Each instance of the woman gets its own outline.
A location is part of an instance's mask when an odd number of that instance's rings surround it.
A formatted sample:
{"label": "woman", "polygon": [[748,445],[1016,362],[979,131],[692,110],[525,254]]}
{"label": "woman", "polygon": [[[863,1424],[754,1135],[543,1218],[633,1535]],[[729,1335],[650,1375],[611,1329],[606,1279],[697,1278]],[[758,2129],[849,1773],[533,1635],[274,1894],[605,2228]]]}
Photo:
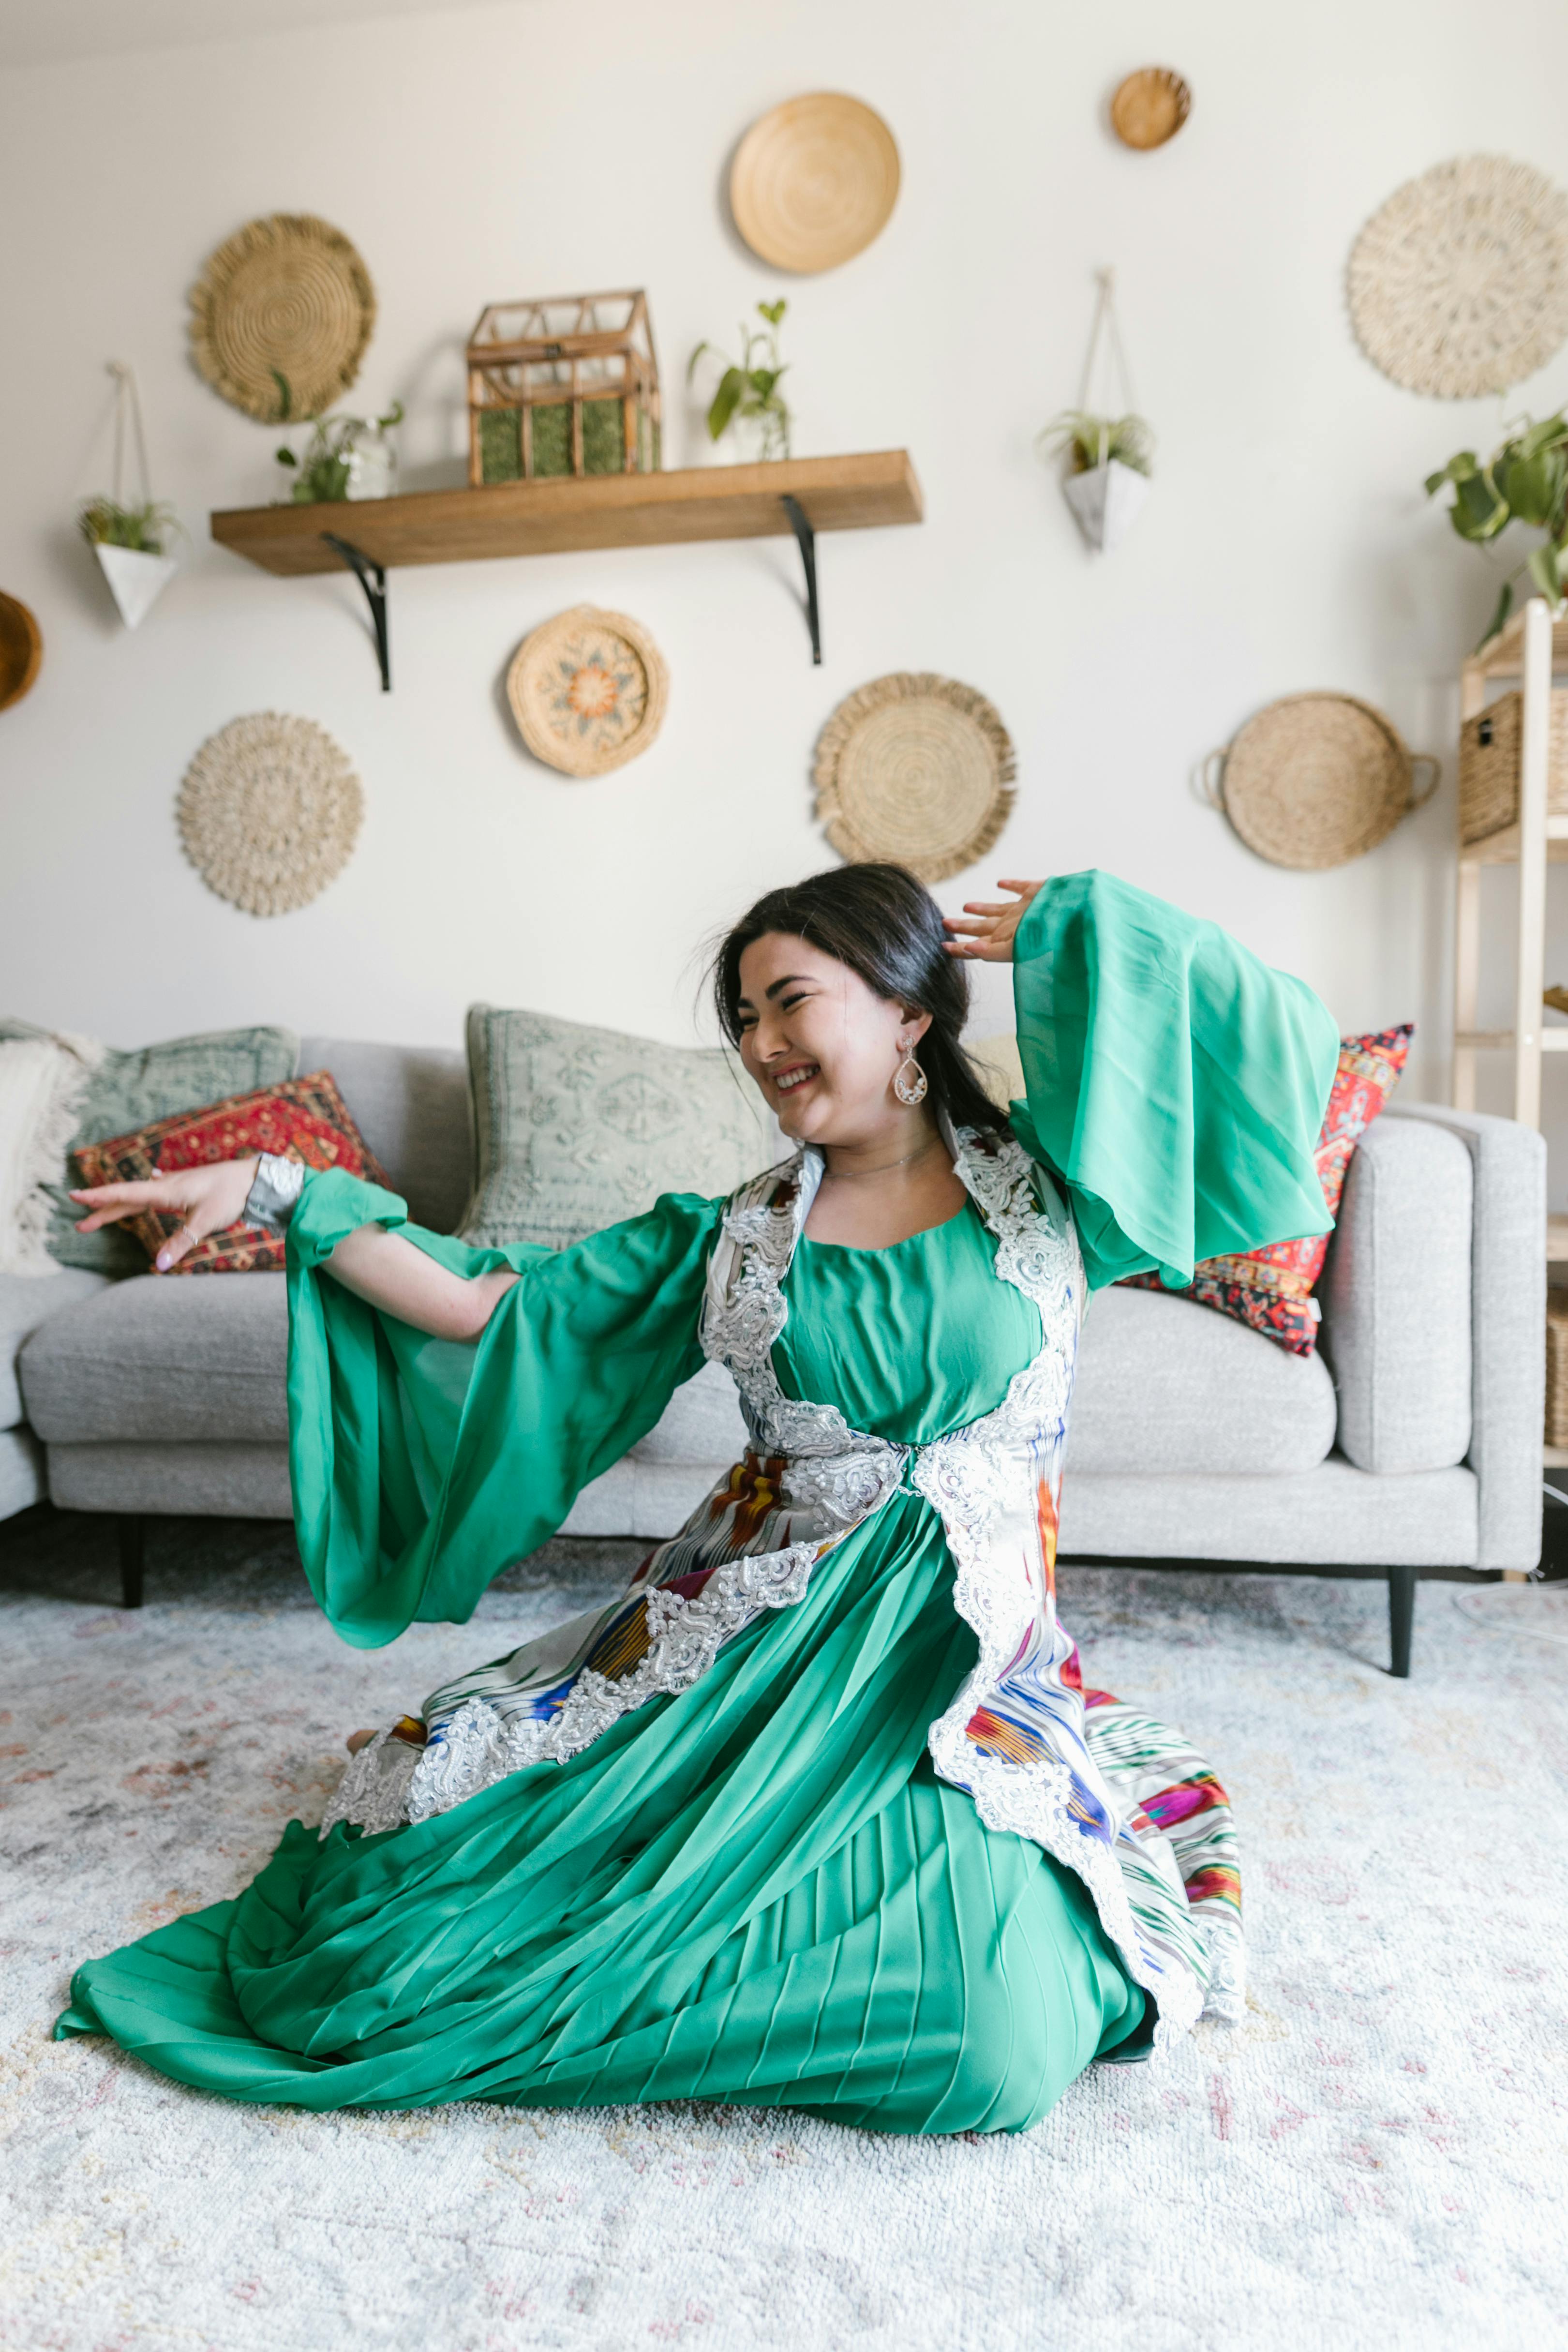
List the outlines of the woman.
{"label": "woman", "polygon": [[[409,2106],[468,2096],[543,2106],[688,2097],[787,2106],[891,2131],[1019,2130],[1036,2122],[1092,2059],[1145,2054],[1154,2036],[1240,1998],[1239,1885],[1225,1792],[1180,1738],[1083,1683],[1054,1608],[1055,1524],[1073,1361],[1085,1290],[1138,1269],[1186,1280],[1197,1258],[1325,1229],[1312,1154],[1338,1048],[1322,1005],[1218,931],[1098,873],[999,886],[1015,895],[948,921],[901,868],[862,865],[767,895],[724,941],[715,966],[719,1016],[796,1151],[726,1202],[678,1195],[566,1251],[474,1249],[407,1225],[402,1203],[367,1183],[267,1160],[79,1193],[88,1231],[152,1203],[185,1218],[160,1265],[243,1213],[288,1223],[291,1469],[300,1549],[315,1592],[347,1640],[380,1644],[417,1619],[466,1619],[488,1580],[559,1526],[576,1491],[647,1429],[706,1354],[735,1374],[752,1438],[745,1457],[619,1599],[436,1692],[390,1733],[361,1736],[320,1836],[295,1823],[254,1885],[78,1970],[57,2033],[106,2032],[176,2079],[231,2096],[315,2107]],[[1000,1119],[959,1045],[974,958],[1012,961],[1027,1100]]]}

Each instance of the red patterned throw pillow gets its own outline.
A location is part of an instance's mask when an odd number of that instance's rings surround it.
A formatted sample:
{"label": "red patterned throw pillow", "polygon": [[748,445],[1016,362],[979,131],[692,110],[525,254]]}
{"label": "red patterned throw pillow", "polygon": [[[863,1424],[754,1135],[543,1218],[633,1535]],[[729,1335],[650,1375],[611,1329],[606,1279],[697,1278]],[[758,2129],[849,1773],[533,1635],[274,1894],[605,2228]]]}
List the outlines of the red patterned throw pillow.
{"label": "red patterned throw pillow", "polygon": [[[264,1152],[287,1157],[317,1171],[338,1168],[382,1185],[389,1181],[364,1141],[329,1073],[324,1070],[150,1124],[138,1131],[78,1148],[74,1154],[87,1185],[136,1181]],[[236,1224],[205,1237],[170,1273],[279,1270],[286,1265],[283,1236],[264,1228]],[[180,1225],[177,1215],[149,1212],[125,1222],[152,1257]]]}
{"label": "red patterned throw pillow", "polygon": [[[1220,1256],[1199,1264],[1191,1285],[1176,1293],[1234,1317],[1302,1357],[1315,1352],[1321,1311],[1312,1292],[1323,1268],[1330,1234],[1278,1243],[1245,1255]],[[1338,1066],[1314,1157],[1329,1213],[1337,1215],[1350,1159],[1358,1140],[1384,1107],[1406,1061],[1414,1024],[1406,1024],[1390,1030],[1342,1039]],[[1163,1287],[1156,1273],[1128,1278],[1128,1286]]]}

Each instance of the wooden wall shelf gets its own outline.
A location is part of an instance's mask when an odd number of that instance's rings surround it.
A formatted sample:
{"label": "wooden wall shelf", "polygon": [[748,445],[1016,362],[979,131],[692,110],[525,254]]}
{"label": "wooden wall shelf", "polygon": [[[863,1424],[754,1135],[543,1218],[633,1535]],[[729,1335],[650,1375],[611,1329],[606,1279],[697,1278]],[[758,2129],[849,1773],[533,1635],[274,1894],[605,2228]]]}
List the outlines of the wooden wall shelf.
{"label": "wooden wall shelf", "polygon": [[340,560],[323,542],[323,530],[335,526],[372,562],[387,567],[791,533],[782,499],[793,495],[817,531],[919,523],[923,518],[922,492],[907,452],[888,452],[654,473],[524,481],[323,506],[280,505],[213,513],[212,537],[270,572],[286,577],[334,571]]}
{"label": "wooden wall shelf", "polygon": [[526,481],[329,505],[281,505],[213,513],[212,538],[276,576],[327,573],[350,562],[361,578],[382,640],[385,632],[385,571],[392,567],[594,550],[794,534],[802,551],[814,659],[821,660],[815,577],[816,532],[915,524],[924,520],[922,490],[907,451],[891,451],[659,473]]}

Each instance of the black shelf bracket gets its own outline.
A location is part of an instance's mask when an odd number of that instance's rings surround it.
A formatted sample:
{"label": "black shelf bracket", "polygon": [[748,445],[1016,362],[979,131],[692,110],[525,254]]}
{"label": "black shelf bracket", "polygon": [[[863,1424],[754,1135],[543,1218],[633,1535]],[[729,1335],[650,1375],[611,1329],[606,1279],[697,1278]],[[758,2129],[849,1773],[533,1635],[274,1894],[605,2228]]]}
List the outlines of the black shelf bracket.
{"label": "black shelf bracket", "polygon": [[781,501],[800,547],[804,572],[806,593],[806,617],[811,643],[813,666],[821,666],[822,657],[816,561],[816,541],[813,526],[797,499],[791,494],[783,494]]}
{"label": "black shelf bracket", "polygon": [[335,533],[322,532],[323,540],[358,576],[371,612],[383,693],[391,690],[386,567],[367,558],[360,549]]}

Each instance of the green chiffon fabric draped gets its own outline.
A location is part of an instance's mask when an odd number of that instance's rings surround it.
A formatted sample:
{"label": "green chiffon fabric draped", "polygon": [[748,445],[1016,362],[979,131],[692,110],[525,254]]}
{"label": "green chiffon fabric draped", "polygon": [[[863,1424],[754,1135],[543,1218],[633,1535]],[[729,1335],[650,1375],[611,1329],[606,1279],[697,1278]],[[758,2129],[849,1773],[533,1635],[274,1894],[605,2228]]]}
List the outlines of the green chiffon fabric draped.
{"label": "green chiffon fabric draped", "polygon": [[[976,1660],[940,1519],[918,1495],[902,1491],[820,1562],[802,1601],[758,1619],[687,1691],[649,1700],[568,1761],[523,1769],[435,1818],[374,1836],[294,1825],[252,1886],[78,1969],[57,2033],[106,2032],[170,2076],[225,2096],[320,2108],[410,2106],[468,2096],[549,2106],[685,2097],[791,2106],[895,2132],[1026,2128],[1092,2058],[1142,2039],[1145,2010],[1079,1879],[1028,1841],[984,1827],[967,1796],[934,1778],[925,1741]],[[407,1225],[400,1201],[335,1173],[308,1182],[289,1232],[291,1460],[301,1557],[325,1612],[348,1641],[385,1643],[415,1619],[465,1620],[489,1580],[558,1527],[577,1491],[655,1422],[674,1387],[696,1369],[705,1265],[723,1204],[678,1196],[564,1253],[479,1251]],[[1016,1124],[1067,1185],[1092,1236],[1092,1270],[1189,1272],[1196,1245],[1245,1247],[1325,1226],[1310,1160],[1337,1045],[1326,1013],[1300,984],[1269,973],[1223,934],[1094,876],[1047,887],[1020,929],[1016,980],[1028,1096]],[[854,1427],[919,1444],[989,1412],[1041,1342],[1033,1304],[993,1272],[994,1241],[969,1205],[946,1223],[881,1252],[802,1243],[784,1284],[790,1316],[773,1354],[786,1392],[838,1406]],[[473,1348],[432,1340],[352,1298],[325,1271],[338,1239],[374,1219],[465,1275],[504,1262],[524,1273]]]}

